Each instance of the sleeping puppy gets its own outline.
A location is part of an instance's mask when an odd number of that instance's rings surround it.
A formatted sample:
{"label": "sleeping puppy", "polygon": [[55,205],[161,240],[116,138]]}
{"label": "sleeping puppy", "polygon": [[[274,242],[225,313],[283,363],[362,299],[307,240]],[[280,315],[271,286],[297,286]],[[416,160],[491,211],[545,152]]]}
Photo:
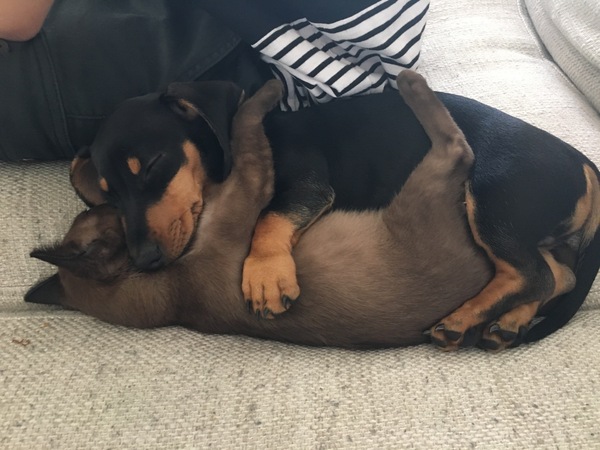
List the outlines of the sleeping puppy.
{"label": "sleeping puppy", "polygon": [[[488,323],[485,334],[495,334],[510,346],[529,328],[527,340],[538,340],[566,324],[582,304],[600,267],[600,195],[599,172],[592,162],[563,141],[520,120],[471,99],[449,94],[437,93],[477,155],[465,194],[467,217],[473,238],[494,265],[494,275],[489,284],[460,308],[430,328],[434,341],[446,349],[459,348],[468,334]],[[265,131],[273,152],[276,192],[259,218],[242,274],[243,297],[265,318],[283,316],[301,293],[292,251],[302,237],[327,210],[366,211],[387,207],[432,145],[430,139],[408,105],[395,91],[327,103],[291,113],[273,111],[265,117]],[[238,105],[242,90],[230,82],[172,83],[165,91],[127,100],[110,116],[90,147],[73,160],[72,185],[90,206],[106,202],[120,209],[128,246],[135,266],[143,271],[156,270],[175,261],[189,249],[210,188],[226,179],[231,167],[229,140],[231,119]],[[542,322],[530,328],[535,316],[546,316]]]}
{"label": "sleeping puppy", "polygon": [[[263,130],[262,119],[281,97],[281,85],[274,81],[268,83],[254,96],[241,105],[233,119],[231,144],[233,161],[231,173],[223,183],[211,187],[203,193],[204,203],[193,242],[181,257],[162,269],[150,272],[138,272],[127,249],[126,236],[118,210],[108,205],[97,206],[79,215],[62,243],[54,247],[33,251],[33,256],[59,266],[58,274],[32,288],[26,297],[27,301],[62,304],[111,323],[137,327],[154,327],[179,324],[207,333],[236,333],[302,344],[360,348],[409,345],[424,342],[423,330],[479,292],[492,278],[493,273],[487,257],[474,243],[468,228],[464,205],[464,185],[473,161],[473,154],[462,133],[422,77],[413,72],[404,72],[398,79],[399,91],[418,117],[432,142],[431,149],[386,208],[368,212],[334,212],[323,217],[307,230],[293,251],[299,282],[302,287],[301,299],[290,311],[274,320],[260,320],[247,312],[241,288],[242,266],[249,250],[255,225],[260,213],[272,199],[274,175],[271,149]],[[506,344],[492,337],[479,343],[487,348],[501,348]],[[478,337],[473,335],[467,344],[473,344]]]}

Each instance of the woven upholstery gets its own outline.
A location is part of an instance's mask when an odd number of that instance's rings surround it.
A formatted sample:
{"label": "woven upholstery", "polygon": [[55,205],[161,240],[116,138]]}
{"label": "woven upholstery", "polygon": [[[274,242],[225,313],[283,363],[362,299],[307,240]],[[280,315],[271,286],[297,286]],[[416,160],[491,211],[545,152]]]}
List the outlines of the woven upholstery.
{"label": "woven upholstery", "polygon": [[528,11],[537,32],[545,46],[555,61],[585,95],[598,111],[600,111],[600,2],[593,0],[583,0],[575,2],[568,0],[526,0]]}
{"label": "woven upholstery", "polygon": [[[473,349],[447,355],[427,346],[393,350],[362,352],[306,348],[240,337],[208,336],[178,328],[143,331],[110,326],[74,312],[23,303],[23,291],[38,279],[52,273],[52,268],[27,256],[32,247],[59,239],[82,206],[68,186],[67,163],[49,164],[0,164],[0,212],[0,447],[13,449],[74,448],[361,448],[600,448],[600,339],[600,292],[597,281],[584,307],[566,328],[539,343],[496,355]],[[433,0],[424,42],[422,71],[436,89],[472,96],[522,118],[563,138],[600,163],[600,118],[585,97],[554,64],[539,43],[523,6],[515,0]]]}
{"label": "woven upholstery", "polygon": [[[597,330],[597,311],[580,313],[568,331],[555,335],[538,345],[494,356],[473,350],[447,355],[427,346],[408,349],[360,352],[295,347],[239,337],[212,337],[178,329],[142,331],[117,328],[70,314],[34,317],[20,314],[2,321],[2,354],[9,367],[3,368],[2,425],[0,447],[12,449],[69,448],[209,448],[230,449],[395,448],[490,448],[597,448],[600,417],[597,356],[600,346],[588,337]],[[10,338],[31,340],[27,347],[10,343]]]}

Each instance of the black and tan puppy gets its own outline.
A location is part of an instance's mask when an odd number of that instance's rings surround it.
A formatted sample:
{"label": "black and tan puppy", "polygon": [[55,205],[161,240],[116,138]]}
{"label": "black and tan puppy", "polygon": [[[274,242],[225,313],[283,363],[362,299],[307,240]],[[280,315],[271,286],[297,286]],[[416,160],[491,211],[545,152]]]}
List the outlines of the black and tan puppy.
{"label": "black and tan puppy", "polygon": [[254,227],[260,212],[270,202],[274,178],[270,146],[262,131],[262,116],[275,104],[281,92],[277,82],[270,83],[240,107],[233,121],[233,165],[231,173],[224,182],[205,191],[205,202],[193,243],[183,256],[160,270],[144,273],[138,272],[128,255],[125,236],[117,210],[109,205],[98,206],[79,215],[62,243],[54,247],[35,251],[32,255],[60,266],[59,274],[33,288],[27,295],[27,300],[63,304],[109,322],[138,327],[149,327],[179,324],[210,333],[238,333],[304,344],[353,347],[394,346],[424,342],[422,331],[481,290],[492,279],[491,267],[484,254],[472,241],[465,218],[464,184],[473,160],[472,151],[446,110],[420,76],[408,72],[399,78],[400,90],[421,121],[432,142],[432,149],[410,176],[401,191],[385,209],[368,212],[334,212],[324,217],[308,229],[294,250],[302,293],[298,304],[276,320],[259,320],[245,310],[241,288],[242,264],[248,252]]}
{"label": "black and tan puppy", "polygon": [[[529,339],[539,339],[565,324],[581,305],[600,266],[600,194],[597,169],[587,158],[565,143],[543,131],[471,99],[448,94],[438,94],[465,135],[476,156],[465,197],[472,235],[494,264],[495,276],[487,287],[431,329],[435,342],[447,349],[458,348],[467,332],[497,318],[484,332],[510,343],[527,328],[540,308],[554,298],[561,297],[546,319],[530,331]],[[273,112],[266,117],[265,129],[275,157],[275,195],[257,224],[249,256],[244,263],[243,288],[245,299],[251,300],[253,309],[270,318],[287,310],[300,293],[292,250],[299,238],[327,210],[372,210],[387,206],[432,144],[410,108],[395,92],[337,101],[293,113]],[[229,126],[242,92],[233,84],[221,82],[171,84],[168,91],[125,101],[106,122],[87,154],[84,150],[72,166],[72,183],[88,204],[110,203],[122,211],[128,245],[136,266],[143,270],[158,269],[183,254],[192,241],[195,225],[204,204],[204,189],[225,179],[230,169]]]}

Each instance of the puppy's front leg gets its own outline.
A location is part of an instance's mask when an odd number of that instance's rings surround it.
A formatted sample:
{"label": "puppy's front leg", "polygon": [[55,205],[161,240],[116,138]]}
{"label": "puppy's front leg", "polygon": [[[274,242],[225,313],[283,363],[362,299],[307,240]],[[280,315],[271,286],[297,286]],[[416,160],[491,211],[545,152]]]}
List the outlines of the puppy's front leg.
{"label": "puppy's front leg", "polygon": [[290,189],[278,191],[264,214],[260,217],[255,230],[249,255],[244,263],[242,291],[249,306],[256,314],[265,318],[271,318],[286,311],[300,295],[300,289],[297,283],[295,263],[292,254],[293,248],[304,231],[332,206],[334,199],[333,189],[316,172],[310,172],[290,185]]}

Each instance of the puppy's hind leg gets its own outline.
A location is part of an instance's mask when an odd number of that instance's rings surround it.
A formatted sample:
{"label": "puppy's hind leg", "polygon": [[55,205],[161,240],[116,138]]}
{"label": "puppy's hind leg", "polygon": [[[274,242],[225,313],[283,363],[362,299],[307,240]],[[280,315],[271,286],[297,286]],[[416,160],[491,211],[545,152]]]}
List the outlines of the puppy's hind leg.
{"label": "puppy's hind leg", "polygon": [[474,160],[473,153],[462,132],[445,107],[428,85],[422,76],[411,70],[405,70],[397,77],[397,84],[401,95],[413,111],[426,132],[432,143],[431,149],[410,176],[400,192],[384,211],[383,218],[390,232],[404,242],[408,241],[426,245],[431,240],[430,229],[427,224],[434,223],[440,228],[447,224],[446,229],[465,228],[464,193],[464,185]]}

